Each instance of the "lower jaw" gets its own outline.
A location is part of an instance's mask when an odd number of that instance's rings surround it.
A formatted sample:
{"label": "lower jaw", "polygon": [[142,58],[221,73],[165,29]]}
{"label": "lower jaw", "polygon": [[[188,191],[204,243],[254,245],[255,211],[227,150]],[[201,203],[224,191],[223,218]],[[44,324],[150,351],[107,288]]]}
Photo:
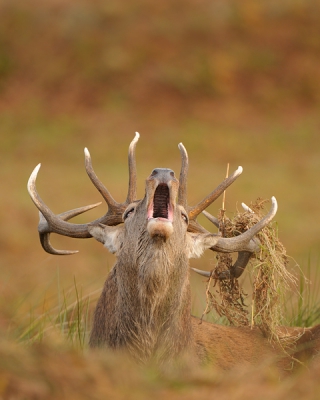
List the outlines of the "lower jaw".
{"label": "lower jaw", "polygon": [[161,218],[149,218],[147,226],[147,230],[150,236],[153,237],[160,237],[164,239],[165,240],[169,238],[173,232],[173,227],[172,222],[167,219]]}

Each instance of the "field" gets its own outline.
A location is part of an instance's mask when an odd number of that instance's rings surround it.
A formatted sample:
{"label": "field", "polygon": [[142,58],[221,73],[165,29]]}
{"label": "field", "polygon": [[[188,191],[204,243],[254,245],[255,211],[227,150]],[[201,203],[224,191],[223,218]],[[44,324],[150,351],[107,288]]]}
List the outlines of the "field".
{"label": "field", "polygon": [[[188,185],[190,205],[195,204],[223,180],[229,162],[232,172],[241,164],[245,171],[226,193],[226,207],[230,216],[245,203],[249,204],[257,198],[277,198],[279,205],[277,220],[280,238],[292,258],[289,268],[299,277],[299,268],[307,275],[308,281],[300,286],[303,297],[299,300],[288,293],[284,323],[307,326],[320,322],[319,285],[320,212],[318,174],[320,170],[320,39],[318,34],[320,3],[316,1],[227,1],[223,2],[166,0],[158,4],[144,0],[105,3],[99,0],[38,1],[0,0],[0,126],[1,132],[0,251],[0,399],[123,398],[229,398],[253,398],[259,390],[263,398],[317,398],[319,369],[315,367],[280,382],[275,372],[265,368],[224,373],[218,371],[187,368],[160,377],[152,370],[138,370],[126,360],[103,352],[91,352],[87,346],[92,310],[114,258],[98,242],[52,237],[57,248],[81,250],[79,254],[63,257],[47,255],[41,248],[37,232],[38,214],[27,193],[26,184],[32,169],[41,161],[37,187],[46,203],[57,213],[101,200],[86,175],[83,164],[83,147],[89,148],[97,174],[118,201],[125,200],[127,185],[127,150],[136,130],[142,135],[137,147],[138,195],[143,196],[145,179],[155,167],[167,167],[179,172],[180,157],[177,145],[182,141],[189,153],[190,165]],[[193,313],[200,316],[205,306],[205,282],[192,275]],[[208,270],[212,269],[215,261],[213,253],[208,252],[202,259],[192,261],[192,266]],[[102,205],[76,221],[90,221],[106,212],[106,205]],[[220,199],[208,209],[216,216],[222,205]],[[243,284],[248,288],[251,282],[247,273]]]}

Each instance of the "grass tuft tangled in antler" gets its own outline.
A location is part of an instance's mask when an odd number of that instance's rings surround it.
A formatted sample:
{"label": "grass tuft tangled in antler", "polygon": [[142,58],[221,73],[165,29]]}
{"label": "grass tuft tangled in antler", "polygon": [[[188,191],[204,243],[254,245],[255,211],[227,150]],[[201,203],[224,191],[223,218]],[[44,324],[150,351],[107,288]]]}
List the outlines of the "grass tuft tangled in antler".
{"label": "grass tuft tangled in antler", "polygon": [[[214,309],[219,316],[227,318],[231,325],[240,326],[256,325],[262,330],[263,334],[273,340],[283,342],[283,348],[289,346],[285,342],[285,337],[279,327],[283,318],[282,313],[285,293],[297,287],[297,281],[294,275],[287,270],[288,258],[285,248],[279,239],[276,222],[272,222],[257,235],[260,242],[260,252],[251,256],[250,263],[252,267],[247,268],[253,283],[253,291],[251,305],[251,312],[249,312],[250,304],[245,303],[248,298],[238,280],[230,273],[233,262],[231,254],[217,253],[217,263],[211,274],[206,290],[207,304],[203,315]],[[221,210],[219,215],[220,231],[224,237],[234,237],[244,232],[259,221],[262,217],[264,206],[268,200],[257,199],[245,212],[239,212],[231,219],[225,215],[225,211]],[[217,278],[225,270],[230,277],[222,280]]]}

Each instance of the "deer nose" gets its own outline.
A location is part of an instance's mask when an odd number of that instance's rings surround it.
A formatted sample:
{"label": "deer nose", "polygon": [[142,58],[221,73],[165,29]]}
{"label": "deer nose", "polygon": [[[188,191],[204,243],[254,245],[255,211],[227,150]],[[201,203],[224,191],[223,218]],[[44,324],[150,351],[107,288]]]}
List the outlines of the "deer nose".
{"label": "deer nose", "polygon": [[173,170],[165,168],[157,168],[153,170],[149,178],[157,180],[160,183],[166,183],[166,184],[172,180],[175,180],[175,175]]}

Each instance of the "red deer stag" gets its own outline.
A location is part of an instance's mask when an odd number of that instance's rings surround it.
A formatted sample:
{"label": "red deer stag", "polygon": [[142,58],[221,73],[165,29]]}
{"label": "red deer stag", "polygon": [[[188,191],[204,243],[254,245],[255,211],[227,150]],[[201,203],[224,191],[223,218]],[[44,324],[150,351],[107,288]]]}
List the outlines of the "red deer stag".
{"label": "red deer stag", "polygon": [[[191,316],[191,301],[188,258],[199,257],[207,249],[222,252],[239,252],[238,258],[232,270],[235,276],[239,276],[245,267],[251,254],[259,249],[259,242],[254,236],[273,219],[277,209],[277,201],[273,197],[271,210],[262,220],[244,233],[234,238],[225,238],[207,231],[197,221],[197,216],[211,204],[242,172],[241,166],[196,206],[189,207],[187,203],[187,185],[188,155],[183,145],[179,144],[182,160],[182,164],[179,181],[171,169],[155,168],[146,181],[145,197],[141,200],[136,200],[136,178],[135,147],[140,135],[136,134],[129,148],[129,188],[125,203],[117,203],[106,188],[100,181],[93,170],[89,152],[85,148],[85,166],[89,177],[108,205],[108,211],[104,216],[88,224],[75,224],[67,222],[71,218],[96,206],[96,204],[55,215],[44,203],[37,192],[35,184],[40,165],[35,168],[28,181],[28,189],[33,201],[40,212],[39,232],[42,246],[48,253],[60,255],[72,254],[76,251],[55,250],[49,241],[50,232],[75,238],[95,238],[111,252],[116,254],[117,260],[106,281],[95,311],[89,346],[107,346],[113,349],[124,349],[140,362],[154,361],[160,364],[174,360],[185,354],[192,355],[201,363],[211,362],[224,369],[229,369],[236,365],[257,364],[271,357],[278,357],[281,352],[264,337],[258,328],[224,326],[202,322]],[[298,336],[296,345],[303,343],[314,344],[317,340],[319,326],[309,329],[295,328],[285,328],[286,335]],[[297,346],[293,356],[300,358],[306,355],[313,356],[315,352],[314,347],[309,347],[302,353]],[[293,359],[283,356],[277,361],[281,368],[287,368]]]}

